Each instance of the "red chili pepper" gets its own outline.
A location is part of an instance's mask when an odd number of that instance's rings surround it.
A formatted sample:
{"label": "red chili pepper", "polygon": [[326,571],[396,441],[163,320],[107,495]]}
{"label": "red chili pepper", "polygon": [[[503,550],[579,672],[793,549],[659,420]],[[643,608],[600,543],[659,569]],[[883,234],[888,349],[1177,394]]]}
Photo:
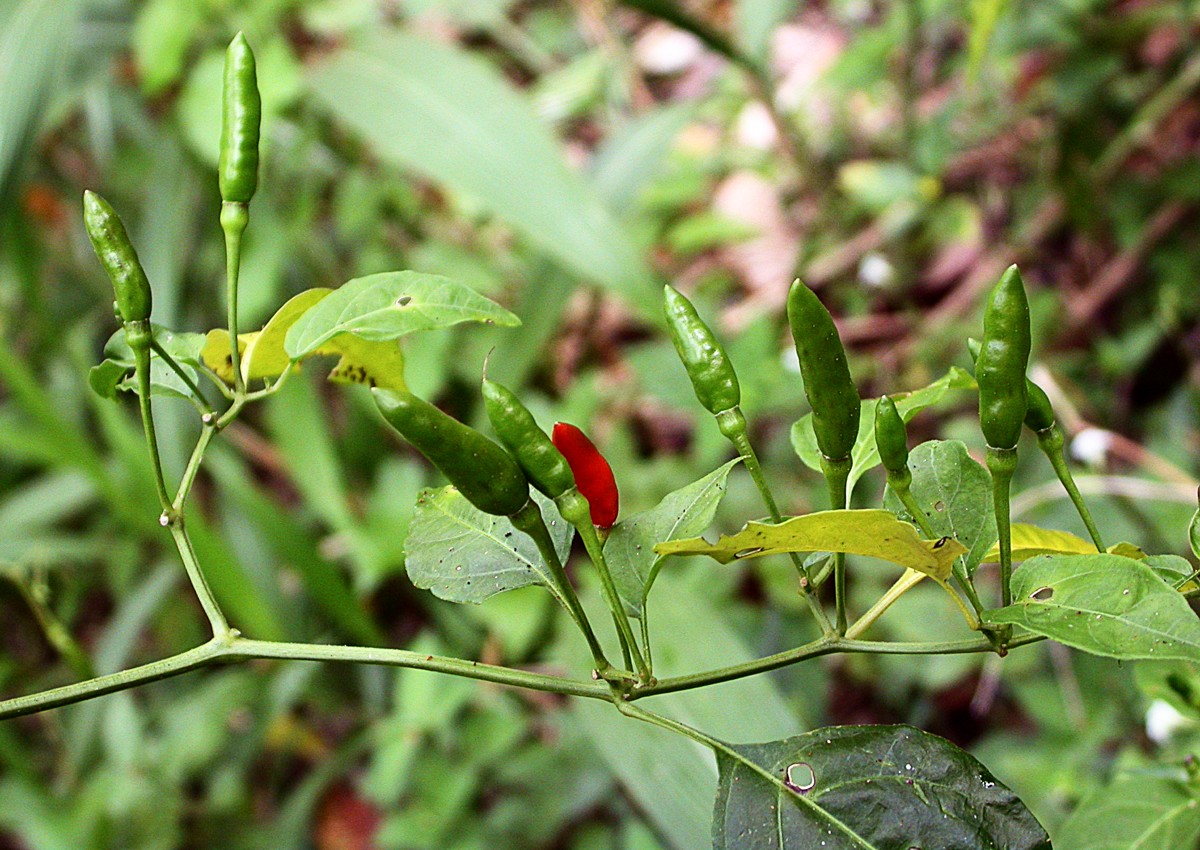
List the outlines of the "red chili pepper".
{"label": "red chili pepper", "polygon": [[577,489],[588,501],[593,525],[603,529],[611,528],[618,518],[619,494],[611,466],[587,436],[578,427],[558,421],[553,427],[552,442],[567,461],[575,478]]}

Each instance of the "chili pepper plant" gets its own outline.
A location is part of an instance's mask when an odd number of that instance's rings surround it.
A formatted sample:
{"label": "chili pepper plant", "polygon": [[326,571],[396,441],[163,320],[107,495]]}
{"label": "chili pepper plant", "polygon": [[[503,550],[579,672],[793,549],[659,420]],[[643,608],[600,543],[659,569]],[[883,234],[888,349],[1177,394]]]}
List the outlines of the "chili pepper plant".
{"label": "chili pepper plant", "polygon": [[[252,50],[240,34],[228,48],[219,179],[227,264],[227,326],[201,335],[155,325],[148,281],[117,213],[96,193],[84,194],[84,219],[98,258],[112,280],[121,328],[110,340],[90,382],[104,396],[131,391],[138,401],[160,502],[163,533],[171,537],[211,630],[208,641],[163,660],[0,703],[0,719],[30,714],[212,665],[256,659],[291,659],[407,667],[601,703],[633,723],[652,724],[710,749],[720,771],[711,832],[715,848],[996,848],[1034,850],[1051,846],[1046,832],[1024,804],[980,762],[946,740],[910,726],[827,727],[772,742],[727,741],[648,706],[654,696],[697,689],[841,653],[912,655],[990,653],[1001,659],[1020,646],[1048,639],[1108,658],[1200,661],[1200,625],[1186,598],[1195,577],[1182,557],[1148,554],[1128,542],[1106,547],[1062,456],[1064,440],[1046,394],[1025,376],[1032,339],[1024,282],[1015,266],[1004,273],[989,296],[974,376],[960,368],[920,389],[861,399],[833,320],[817,295],[799,280],[791,288],[786,309],[810,412],[796,423],[792,436],[801,460],[825,479],[829,509],[796,517],[784,514],[754,449],[733,361],[689,299],[669,285],[663,290],[664,323],[700,404],[729,443],[731,460],[644,512],[620,518],[616,474],[583,430],[560,422],[547,434],[515,392],[483,374],[481,396],[494,438],[459,421],[408,389],[399,338],[468,321],[515,327],[515,315],[454,279],[409,271],[376,274],[295,295],[258,331],[238,327],[240,249],[257,183],[259,103]],[[310,357],[336,356],[332,381],[369,385],[381,418],[443,473],[449,485],[421,493],[408,539],[410,577],[444,599],[469,604],[521,586],[542,585],[564,610],[590,660],[565,676],[398,648],[259,640],[241,633],[212,594],[185,521],[186,507],[211,445],[249,404],[269,400]],[[656,607],[672,605],[651,592],[672,557],[708,558],[736,571],[743,562],[773,556],[790,559],[794,588],[818,636],[807,643],[736,665],[661,675],[649,625]],[[1023,428],[1032,432],[1081,516],[1091,539],[1010,523],[1009,491]],[[924,581],[944,590],[944,618],[960,618],[976,636],[959,641],[883,642],[871,639],[871,627],[907,592]],[[954,441],[931,441],[911,449],[906,425],[949,392],[976,392],[987,453],[985,468]],[[201,422],[200,434],[178,480],[167,481],[156,438],[154,398],[185,398]],[[761,515],[713,543],[703,538],[737,464],[745,467],[762,503]],[[897,572],[893,585],[871,605],[852,604],[848,589],[861,558],[885,562]],[[881,506],[851,508],[852,494],[865,473],[882,464],[888,486]],[[992,497],[942,505],[946,477],[982,482]],[[599,603],[581,598],[580,575],[591,571],[600,585]],[[575,536],[587,558],[573,577],[566,567]],[[601,604],[612,630],[592,624]]]}

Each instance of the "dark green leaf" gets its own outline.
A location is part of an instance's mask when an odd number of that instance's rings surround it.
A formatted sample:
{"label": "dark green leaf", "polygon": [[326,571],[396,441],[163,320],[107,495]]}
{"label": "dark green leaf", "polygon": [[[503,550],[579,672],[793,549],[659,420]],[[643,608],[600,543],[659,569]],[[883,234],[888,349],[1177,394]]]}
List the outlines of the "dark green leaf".
{"label": "dark green leaf", "polygon": [[1050,850],[1049,837],[1021,801],[971,756],[941,738],[905,725],[821,728],[801,736],[767,744],[731,746],[737,757],[718,752],[720,777],[713,822],[714,850],[954,850]]}

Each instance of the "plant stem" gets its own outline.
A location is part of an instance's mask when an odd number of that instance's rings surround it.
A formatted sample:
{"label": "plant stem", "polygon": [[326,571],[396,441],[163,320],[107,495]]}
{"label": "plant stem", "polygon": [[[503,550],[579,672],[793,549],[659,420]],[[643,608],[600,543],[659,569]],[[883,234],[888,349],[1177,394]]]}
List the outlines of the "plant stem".
{"label": "plant stem", "polygon": [[169,527],[190,582],[201,606],[210,624],[215,639],[220,639],[232,633],[228,623],[209,587],[199,564],[196,554],[185,529],[183,515],[179,513],[171,522]]}
{"label": "plant stem", "polygon": [[[840,652],[910,655],[964,654],[996,651],[993,643],[985,638],[940,642],[881,642],[831,637],[823,637],[809,643],[778,653],[739,664],[681,676],[661,679],[654,684],[637,690],[630,694],[629,700],[698,688],[751,676],[799,663],[817,657]],[[1023,634],[1006,643],[1008,649],[1044,640],[1043,635]]]}
{"label": "plant stem", "polygon": [[154,480],[160,503],[166,516],[170,517],[174,512],[171,500],[167,492],[161,460],[158,448],[156,434],[151,405],[150,365],[150,351],[148,347],[139,347],[134,349],[136,373],[138,384],[139,407],[147,445],[152,464]]}
{"label": "plant stem", "polygon": [[509,517],[515,527],[529,536],[535,543],[543,560],[550,571],[555,585],[552,589],[582,633],[588,645],[600,676],[607,679],[616,670],[607,660],[575,591],[555,550],[553,542],[537,504],[531,500],[519,511]]}
{"label": "plant stem", "polygon": [[220,219],[225,238],[227,278],[227,314],[230,348],[230,358],[234,379],[234,397],[244,394],[245,385],[240,366],[240,354],[238,336],[238,280],[240,269],[241,238],[248,222],[248,204],[233,202],[223,202]]}
{"label": "plant stem", "polygon": [[1011,604],[1011,575],[1012,571],[1010,509],[1010,489],[1017,462],[1017,452],[1016,448],[998,449],[988,446],[986,455],[987,465],[992,477],[993,497],[1000,555],[1000,573],[1002,608]]}
{"label": "plant stem", "polygon": [[901,576],[876,602],[873,606],[848,628],[845,635],[847,639],[854,639],[861,635],[872,625],[898,600],[909,590],[925,578],[925,573],[909,568]]}
{"label": "plant stem", "polygon": [[[751,477],[773,522],[777,524],[782,521],[782,515],[773,496],[755,451],[749,439],[747,423],[738,406],[715,415],[720,432],[734,445]],[[824,634],[832,634],[833,628],[816,594],[816,587],[797,552],[788,554],[799,575],[802,595]]]}
{"label": "plant stem", "polygon": [[603,554],[602,545],[589,516],[576,526],[587,552],[593,563],[600,578],[602,589],[607,603],[611,610],[623,652],[632,657],[632,661],[641,681],[648,682],[652,676],[650,668],[640,650]]}
{"label": "plant stem", "polygon": [[1054,423],[1051,427],[1036,433],[1039,447],[1050,462],[1060,482],[1066,491],[1080,516],[1099,553],[1104,553],[1106,549],[1090,512],[1075,482],[1064,455],[1065,437],[1058,425]]}
{"label": "plant stem", "polygon": [[215,637],[203,645],[173,656],[126,670],[26,696],[0,702],[0,720],[26,715],[70,704],[177,675],[206,665],[222,655],[225,643]]}
{"label": "plant stem", "polygon": [[500,684],[565,695],[608,700],[613,697],[610,688],[602,682],[580,681],[461,659],[420,653],[402,649],[264,641],[236,638],[222,655],[235,660],[262,658],[327,662],[346,662],[393,666],[432,671]]}
{"label": "plant stem", "polygon": [[[847,483],[852,464],[850,457],[834,460],[822,456],[821,465],[828,487],[832,509],[839,510],[846,508],[847,496]],[[838,635],[845,635],[847,627],[845,559],[845,553],[839,552],[834,555],[834,573],[836,620],[835,628]]]}

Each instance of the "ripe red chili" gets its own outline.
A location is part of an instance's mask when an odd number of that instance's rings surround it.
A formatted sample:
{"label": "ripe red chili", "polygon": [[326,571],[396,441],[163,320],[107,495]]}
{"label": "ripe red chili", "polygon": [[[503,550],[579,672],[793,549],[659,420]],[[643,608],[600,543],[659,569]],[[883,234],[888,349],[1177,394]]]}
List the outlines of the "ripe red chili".
{"label": "ripe red chili", "polygon": [[607,529],[616,523],[619,505],[619,494],[611,466],[587,436],[578,427],[558,421],[553,427],[552,442],[567,461],[575,478],[577,489],[588,500],[592,522],[597,527]]}

